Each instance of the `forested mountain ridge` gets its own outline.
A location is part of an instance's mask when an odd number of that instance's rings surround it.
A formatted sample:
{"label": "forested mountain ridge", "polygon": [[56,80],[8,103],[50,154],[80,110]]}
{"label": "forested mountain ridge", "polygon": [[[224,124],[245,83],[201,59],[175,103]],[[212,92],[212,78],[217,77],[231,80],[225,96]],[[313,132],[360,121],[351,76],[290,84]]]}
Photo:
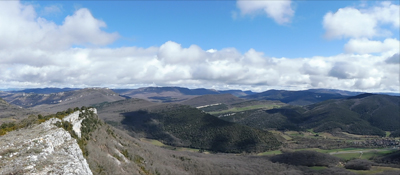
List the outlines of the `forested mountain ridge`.
{"label": "forested mountain ridge", "polygon": [[339,93],[333,91],[325,90],[314,90],[310,89],[312,90],[297,91],[275,90],[270,90],[263,92],[250,95],[243,97],[248,99],[267,100],[277,100],[287,104],[304,106],[320,102],[331,99],[340,99],[348,97],[349,96],[342,95]]}
{"label": "forested mountain ridge", "polygon": [[363,135],[379,135],[384,136],[386,131],[394,131],[400,127],[400,114],[399,109],[400,105],[400,97],[394,96],[371,94],[360,94],[360,95],[344,99],[334,99],[302,107],[288,106],[280,108],[267,110],[258,110],[248,111],[242,114],[220,117],[223,119],[240,123],[250,126],[262,129],[275,129],[288,130],[313,129],[317,132],[339,130],[346,132]]}

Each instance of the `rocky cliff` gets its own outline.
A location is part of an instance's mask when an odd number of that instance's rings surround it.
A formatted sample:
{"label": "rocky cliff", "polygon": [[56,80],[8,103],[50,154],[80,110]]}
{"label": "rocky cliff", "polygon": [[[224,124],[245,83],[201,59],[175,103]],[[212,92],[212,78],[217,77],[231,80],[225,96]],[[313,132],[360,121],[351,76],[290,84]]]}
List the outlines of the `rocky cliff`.
{"label": "rocky cliff", "polygon": [[[73,130],[79,138],[81,134],[80,129],[83,118],[79,116],[82,112],[78,110],[61,119],[54,117],[40,124],[31,126],[10,132],[0,137],[0,174],[80,174],[91,175],[92,173],[87,162],[82,153],[82,151],[78,144],[76,139],[71,136],[70,132],[66,131],[63,127],[59,127],[60,123],[68,122],[73,126]],[[95,113],[96,109],[89,109]]]}

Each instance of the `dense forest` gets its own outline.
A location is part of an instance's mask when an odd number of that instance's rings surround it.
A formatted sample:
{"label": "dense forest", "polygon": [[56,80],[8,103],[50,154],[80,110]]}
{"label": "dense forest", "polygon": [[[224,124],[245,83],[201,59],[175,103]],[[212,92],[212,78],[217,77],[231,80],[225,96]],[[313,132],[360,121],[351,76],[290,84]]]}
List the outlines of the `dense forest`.
{"label": "dense forest", "polygon": [[368,95],[362,94],[360,95],[346,99],[330,100],[302,107],[298,106],[287,106],[275,109],[265,110],[252,110],[246,111],[232,115],[221,115],[221,119],[242,124],[261,129],[294,130],[296,131],[308,129],[313,129],[317,132],[323,132],[342,131],[354,134],[365,135],[371,135],[386,136],[385,131],[393,131],[393,136],[395,136],[400,125],[400,115],[399,111],[400,97],[389,96],[385,95]]}
{"label": "dense forest", "polygon": [[245,152],[261,152],[273,149],[277,149],[281,143],[274,137],[272,133],[225,121],[194,108],[187,106],[179,106],[179,105],[172,108],[155,111],[148,111],[142,110],[126,113],[124,114],[125,118],[122,123],[126,128],[138,133],[145,133],[147,137],[163,141],[166,144],[181,146],[185,146],[199,149],[203,149],[218,152],[234,152],[238,153]]}

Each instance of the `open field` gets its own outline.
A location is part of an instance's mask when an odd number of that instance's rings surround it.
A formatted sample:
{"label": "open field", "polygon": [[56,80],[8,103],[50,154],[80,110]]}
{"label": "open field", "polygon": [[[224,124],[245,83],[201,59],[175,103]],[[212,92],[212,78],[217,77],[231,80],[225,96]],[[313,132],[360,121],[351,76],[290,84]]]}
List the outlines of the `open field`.
{"label": "open field", "polygon": [[[397,151],[397,149],[385,148],[379,149],[375,149],[355,148],[351,148],[333,149],[327,150],[316,148],[309,148],[305,149],[296,149],[292,151],[310,150],[328,154],[341,158],[345,160],[358,159],[358,158],[365,159],[369,159],[373,157],[380,156],[391,153],[392,152]],[[283,153],[279,150],[275,150],[273,151],[269,151],[257,154],[257,155],[261,156],[282,154]],[[361,156],[360,152],[364,153]]]}
{"label": "open field", "polygon": [[385,167],[379,166],[372,166],[370,170],[349,170],[349,171],[359,174],[372,174],[381,173],[385,171],[400,171],[400,168]]}
{"label": "open field", "polygon": [[[357,159],[355,158],[365,159],[369,159],[373,157],[381,156],[395,151],[398,149],[353,149],[355,150],[346,151],[330,152],[329,154],[346,160]],[[361,153],[362,151],[362,155]]]}

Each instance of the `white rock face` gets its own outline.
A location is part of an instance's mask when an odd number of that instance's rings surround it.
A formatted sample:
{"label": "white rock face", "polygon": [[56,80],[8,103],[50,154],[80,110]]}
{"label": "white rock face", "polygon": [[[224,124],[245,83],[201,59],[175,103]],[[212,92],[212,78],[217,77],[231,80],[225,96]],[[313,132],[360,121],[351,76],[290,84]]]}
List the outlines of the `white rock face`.
{"label": "white rock face", "polygon": [[[88,175],[93,175],[86,160],[83,156],[80,148],[75,139],[66,131],[62,128],[58,128],[55,123],[62,120],[55,118],[53,118],[39,125],[32,127],[10,132],[5,135],[0,137],[0,174],[35,174],[39,175],[44,174],[65,174]],[[74,126],[79,126],[79,132],[81,120],[79,120],[79,112],[70,115],[66,120],[71,122]]]}
{"label": "white rock face", "polygon": [[73,125],[73,129],[76,134],[77,134],[80,139],[81,137],[81,124],[83,120],[84,119],[79,119],[79,117],[80,111],[77,111],[63,118],[64,121],[68,121],[69,122]]}

